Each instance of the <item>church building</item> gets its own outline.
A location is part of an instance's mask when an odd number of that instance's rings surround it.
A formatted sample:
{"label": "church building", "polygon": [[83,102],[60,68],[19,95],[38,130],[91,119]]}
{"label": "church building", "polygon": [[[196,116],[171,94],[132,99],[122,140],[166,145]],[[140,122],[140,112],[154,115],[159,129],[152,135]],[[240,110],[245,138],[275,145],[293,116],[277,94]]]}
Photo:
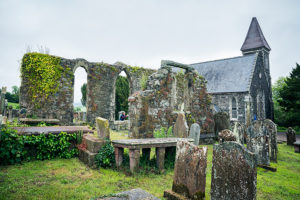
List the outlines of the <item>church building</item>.
{"label": "church building", "polygon": [[207,91],[212,97],[212,103],[215,111],[222,111],[227,112],[230,116],[231,121],[239,121],[245,123],[248,121],[258,119],[265,119],[267,118],[273,120],[273,108],[271,82],[269,59],[269,54],[271,50],[264,36],[256,18],[254,17],[251,22],[247,35],[241,49],[243,55],[236,57],[199,63],[191,64],[198,72],[200,75],[204,76],[207,81]]}

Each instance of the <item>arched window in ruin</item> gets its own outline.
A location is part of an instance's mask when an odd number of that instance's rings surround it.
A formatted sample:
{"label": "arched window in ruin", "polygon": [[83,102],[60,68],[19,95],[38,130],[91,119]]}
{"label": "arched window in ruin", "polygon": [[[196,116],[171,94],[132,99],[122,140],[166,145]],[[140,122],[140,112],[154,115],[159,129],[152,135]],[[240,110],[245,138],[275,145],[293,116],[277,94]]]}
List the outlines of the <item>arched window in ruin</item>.
{"label": "arched window in ruin", "polygon": [[87,74],[86,69],[82,66],[76,66],[74,69],[73,98],[73,123],[76,124],[80,124],[86,121],[86,111],[87,95],[86,97],[87,91]]}
{"label": "arched window in ruin", "polygon": [[115,84],[115,120],[120,120],[120,112],[123,111],[128,115],[128,98],[130,94],[130,83],[128,79],[129,78],[125,72],[123,71],[122,71],[117,78]]}
{"label": "arched window in ruin", "polygon": [[231,104],[232,104],[231,108],[232,108],[231,112],[231,116],[233,119],[237,119],[237,104],[236,99],[237,98],[233,97],[232,98]]}

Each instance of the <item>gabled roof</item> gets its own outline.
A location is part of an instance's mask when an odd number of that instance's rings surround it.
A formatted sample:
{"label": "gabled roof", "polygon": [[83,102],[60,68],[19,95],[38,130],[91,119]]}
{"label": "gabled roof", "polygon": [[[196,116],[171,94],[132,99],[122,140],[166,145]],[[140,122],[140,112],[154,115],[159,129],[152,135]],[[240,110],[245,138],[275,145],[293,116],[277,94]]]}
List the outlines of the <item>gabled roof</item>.
{"label": "gabled roof", "polygon": [[192,64],[190,65],[197,70],[200,75],[204,76],[207,81],[207,89],[208,93],[216,93],[239,92],[248,92],[250,87],[250,83],[252,79],[257,56],[256,52],[255,54],[248,54],[243,56],[225,59],[206,62]]}
{"label": "gabled roof", "polygon": [[241,51],[245,52],[246,51],[253,50],[259,48],[264,47],[270,51],[271,49],[266,40],[264,36],[256,18],[257,17],[253,17],[248,31],[247,35],[243,44],[241,48]]}

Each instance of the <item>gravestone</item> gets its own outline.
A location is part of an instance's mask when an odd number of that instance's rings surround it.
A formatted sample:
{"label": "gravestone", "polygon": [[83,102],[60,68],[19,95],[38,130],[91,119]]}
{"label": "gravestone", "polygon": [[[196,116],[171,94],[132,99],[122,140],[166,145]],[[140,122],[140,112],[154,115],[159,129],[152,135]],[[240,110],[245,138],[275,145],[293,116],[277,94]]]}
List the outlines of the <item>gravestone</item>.
{"label": "gravestone", "polygon": [[134,189],[122,192],[115,194],[109,195],[105,197],[93,198],[96,200],[159,200],[158,198],[139,188],[135,189]]}
{"label": "gravestone", "polygon": [[212,172],[211,179],[211,200],[242,200],[251,200],[256,199],[257,170],[256,165],[256,156],[245,148],[244,146],[236,142],[226,142],[221,144],[215,144],[213,150]]}
{"label": "gravestone", "polygon": [[245,125],[239,122],[232,122],[231,124],[231,128],[234,135],[236,135],[237,139],[237,143],[238,142],[242,144],[246,143],[245,142],[245,138],[246,132]]}
{"label": "gravestone", "polygon": [[207,147],[200,148],[188,142],[184,141],[177,142],[176,155],[174,174],[173,182],[172,191],[164,191],[164,197],[169,200],[174,199],[204,199],[205,195],[206,172],[207,162]]}
{"label": "gravestone", "polygon": [[251,126],[247,128],[247,149],[256,154],[257,154],[257,160],[258,164],[263,165],[265,165],[269,166],[270,165],[269,148],[269,137],[267,128],[262,120],[258,120],[254,122],[253,122]]}
{"label": "gravestone", "polygon": [[286,132],[287,140],[287,145],[293,145],[294,143],[295,141],[296,143],[296,135],[295,130],[291,127],[289,127],[287,133]]}
{"label": "gravestone", "polygon": [[7,87],[2,87],[0,99],[0,114],[3,115],[4,115],[5,100],[6,88]]}
{"label": "gravestone", "polygon": [[223,112],[219,112],[214,115],[214,120],[215,124],[214,131],[217,138],[219,132],[225,129],[230,129],[230,118],[228,114],[229,113]]}
{"label": "gravestone", "polygon": [[268,119],[265,119],[264,121],[265,125],[267,128],[270,140],[269,141],[269,150],[270,160],[276,162],[277,162],[277,155],[278,151],[277,140],[277,128],[276,124],[272,121]]}
{"label": "gravestone", "polygon": [[174,125],[173,132],[175,137],[183,138],[187,138],[188,136],[188,126],[185,118],[185,114],[183,112],[179,112],[175,123]]}
{"label": "gravestone", "polygon": [[12,106],[9,106],[8,109],[8,119],[11,123],[12,122],[13,116],[13,110]]}
{"label": "gravestone", "polygon": [[100,117],[97,117],[96,120],[97,133],[99,138],[102,139],[110,139],[109,122],[108,120]]}
{"label": "gravestone", "polygon": [[220,143],[231,141],[237,141],[237,137],[233,134],[233,132],[227,129],[225,129],[220,132],[219,133],[219,138],[218,136],[219,140],[219,144]]}
{"label": "gravestone", "polygon": [[194,140],[194,145],[198,146],[199,145],[200,135],[200,128],[199,124],[195,123],[193,125],[192,123],[189,134],[189,138],[193,138]]}

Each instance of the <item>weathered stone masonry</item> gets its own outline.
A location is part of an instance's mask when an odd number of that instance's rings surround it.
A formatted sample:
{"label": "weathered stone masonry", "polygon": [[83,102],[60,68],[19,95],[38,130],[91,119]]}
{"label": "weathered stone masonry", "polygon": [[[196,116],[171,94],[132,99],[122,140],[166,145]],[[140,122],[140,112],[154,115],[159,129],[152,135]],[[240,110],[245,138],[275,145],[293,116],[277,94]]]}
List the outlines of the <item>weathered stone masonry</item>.
{"label": "weathered stone masonry", "polygon": [[[155,70],[129,66],[119,62],[112,65],[101,62],[102,63],[89,62],[83,59],[70,59],[60,58],[60,64],[67,73],[63,73],[59,81],[58,91],[53,95],[49,96],[47,102],[44,102],[39,108],[35,108],[34,103],[30,97],[29,90],[30,86],[28,76],[22,76],[20,92],[20,108],[27,108],[27,115],[35,115],[42,118],[55,118],[60,120],[62,124],[72,124],[73,120],[73,110],[74,88],[74,76],[75,70],[79,67],[83,67],[87,73],[87,121],[94,123],[96,117],[102,117],[107,119],[110,121],[114,121],[115,117],[115,83],[118,76],[123,70],[128,77],[131,93],[137,91],[141,90],[140,81],[143,74],[149,75],[153,73]],[[23,63],[22,68],[27,67]],[[30,56],[30,54],[26,54],[24,56]]]}

